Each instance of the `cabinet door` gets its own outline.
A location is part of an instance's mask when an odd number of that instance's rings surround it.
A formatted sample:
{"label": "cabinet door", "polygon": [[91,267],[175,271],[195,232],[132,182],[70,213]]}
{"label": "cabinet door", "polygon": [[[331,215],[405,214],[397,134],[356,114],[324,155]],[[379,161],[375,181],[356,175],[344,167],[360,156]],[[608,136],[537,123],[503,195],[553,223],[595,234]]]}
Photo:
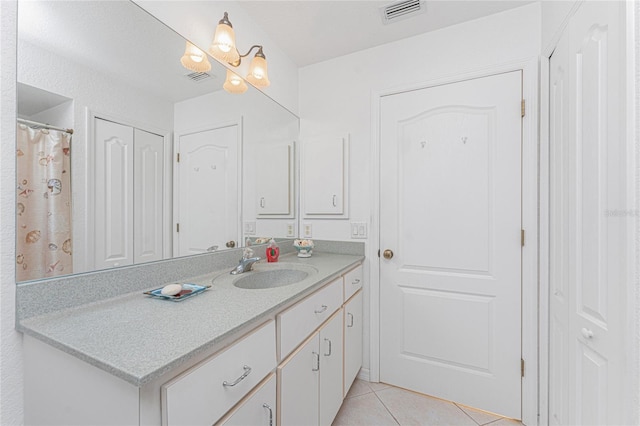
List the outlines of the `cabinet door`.
{"label": "cabinet door", "polygon": [[272,373],[264,382],[259,385],[224,418],[217,425],[234,426],[274,426],[276,421],[276,381],[275,374]]}
{"label": "cabinet door", "polygon": [[361,367],[363,346],[362,340],[363,326],[363,322],[362,289],[344,305],[345,318],[344,325],[344,395],[345,397],[358,373]]}
{"label": "cabinet door", "polygon": [[163,195],[164,173],[164,141],[162,136],[151,133],[138,129],[134,129],[134,161],[135,165],[134,186],[134,228],[133,249],[134,263],[139,263],[163,259]]}
{"label": "cabinet door", "polygon": [[343,309],[340,309],[320,330],[320,379],[319,402],[319,423],[321,426],[326,425],[330,425],[338,412],[343,400]]}
{"label": "cabinet door", "polygon": [[273,216],[273,215],[290,217],[293,213],[293,199],[292,195],[293,191],[293,148],[292,144],[284,144],[280,145],[270,145],[259,148],[259,158],[260,164],[256,178],[257,207],[256,209],[257,215]]}
{"label": "cabinet door", "polygon": [[94,224],[95,242],[94,265],[95,269],[102,269],[132,264],[134,260],[133,255],[133,203],[134,133],[132,127],[96,118],[94,122],[95,160],[95,188],[94,192],[95,200]]}
{"label": "cabinet door", "polygon": [[315,332],[306,342],[278,367],[280,400],[279,405],[279,425],[306,426],[318,424],[319,378],[320,363],[319,342],[319,333]]}
{"label": "cabinet door", "polygon": [[315,140],[306,140],[303,146],[301,174],[302,178],[302,184],[303,210],[305,217],[334,217],[338,215],[342,217],[346,217],[347,193],[347,154],[348,150],[347,137],[328,137]]}

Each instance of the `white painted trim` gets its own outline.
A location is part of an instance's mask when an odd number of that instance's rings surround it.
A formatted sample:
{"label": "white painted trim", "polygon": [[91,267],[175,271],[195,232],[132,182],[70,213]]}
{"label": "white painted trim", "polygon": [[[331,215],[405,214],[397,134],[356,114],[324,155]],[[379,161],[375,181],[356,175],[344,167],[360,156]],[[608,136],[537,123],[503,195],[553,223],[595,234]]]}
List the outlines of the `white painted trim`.
{"label": "white painted trim", "polygon": [[[84,212],[86,216],[86,231],[84,235],[84,244],[86,253],[84,271],[88,272],[96,270],[95,263],[95,199],[96,183],[94,174],[95,166],[95,132],[94,123],[96,118],[102,119],[146,131],[163,137],[163,143],[165,150],[163,163],[165,167],[165,187],[163,193],[163,225],[167,230],[166,226],[170,226],[172,202],[172,190],[170,186],[172,170],[170,164],[172,156],[171,150],[172,142],[171,131],[146,124],[126,117],[105,113],[86,107],[85,111],[86,123],[86,150],[85,173],[86,178],[84,191],[86,195]],[[170,258],[172,253],[171,233],[167,233],[163,241],[163,258]]]}
{"label": "white painted trim", "polygon": [[533,57],[468,71],[427,81],[420,84],[404,85],[384,90],[372,92],[371,123],[372,204],[371,233],[371,244],[369,248],[370,268],[370,380],[375,382],[379,380],[380,366],[380,316],[379,312],[380,292],[379,260],[378,253],[380,238],[379,219],[380,215],[379,180],[380,157],[379,153],[380,101],[383,96],[507,72],[523,70],[522,92],[527,105],[527,111],[522,123],[522,226],[528,236],[527,241],[522,250],[522,356],[526,363],[526,371],[522,383],[522,420],[525,425],[538,425],[539,394],[538,313],[539,306],[538,283],[539,276],[538,265],[538,214],[539,210],[538,197],[538,104],[538,57]]}
{"label": "white painted trim", "polygon": [[625,377],[623,392],[624,398],[622,407],[636,407],[623,413],[622,421],[628,424],[639,424],[640,420],[640,351],[638,305],[640,301],[638,251],[638,241],[640,241],[640,179],[638,167],[640,166],[640,121],[637,117],[639,105],[637,76],[640,76],[640,64],[636,55],[640,54],[636,49],[640,49],[640,34],[636,37],[640,20],[640,7],[637,2],[625,2],[624,15],[625,30],[624,35],[624,52],[626,60],[624,67],[625,76],[623,93],[627,93],[624,101],[626,112],[627,177],[626,200],[626,210],[635,212],[635,216],[629,217],[628,224],[626,247],[626,270],[624,275],[627,288],[625,294],[627,302],[625,323],[628,328],[624,332],[626,346],[623,352],[628,356],[625,360],[625,371],[630,372]]}
{"label": "white painted trim", "polygon": [[[179,188],[179,181],[178,164],[175,157],[180,151],[180,138],[187,135],[234,126],[238,127],[237,138],[237,148],[238,152],[237,159],[238,188],[243,188],[243,173],[242,160],[244,157],[243,132],[243,116],[239,116],[238,118],[213,124],[209,124],[175,132],[174,133],[172,163],[173,184],[172,188]],[[173,240],[173,253],[179,253],[177,229],[176,224],[180,222],[180,211],[176,197],[172,200],[173,210],[173,216],[171,225]],[[241,190],[238,196],[238,217],[236,225],[237,233],[237,247],[241,247],[244,245],[242,240],[243,236],[243,195]]]}

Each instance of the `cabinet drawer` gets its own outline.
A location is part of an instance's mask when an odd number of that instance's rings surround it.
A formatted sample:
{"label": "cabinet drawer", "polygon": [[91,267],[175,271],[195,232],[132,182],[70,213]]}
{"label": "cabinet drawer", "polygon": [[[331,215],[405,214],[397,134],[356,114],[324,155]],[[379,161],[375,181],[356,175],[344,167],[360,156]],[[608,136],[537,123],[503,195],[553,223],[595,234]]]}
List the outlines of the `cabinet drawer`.
{"label": "cabinet drawer", "polygon": [[219,422],[215,426],[246,426],[250,425],[263,426],[271,426],[276,424],[276,378],[275,373],[271,373],[265,381],[258,386],[242,401]]}
{"label": "cabinet drawer", "polygon": [[293,350],[339,308],[342,304],[343,282],[343,278],[340,277],[300,302],[288,310],[278,315],[279,332],[280,340],[280,359],[284,359]]}
{"label": "cabinet drawer", "polygon": [[252,332],[233,345],[184,373],[162,387],[163,425],[171,426],[178,425],[210,425],[214,423],[247,394],[250,390],[276,368],[275,323],[271,321]]}
{"label": "cabinet drawer", "polygon": [[348,272],[344,276],[344,301],[346,301],[354,294],[363,287],[363,268],[361,264],[359,266]]}

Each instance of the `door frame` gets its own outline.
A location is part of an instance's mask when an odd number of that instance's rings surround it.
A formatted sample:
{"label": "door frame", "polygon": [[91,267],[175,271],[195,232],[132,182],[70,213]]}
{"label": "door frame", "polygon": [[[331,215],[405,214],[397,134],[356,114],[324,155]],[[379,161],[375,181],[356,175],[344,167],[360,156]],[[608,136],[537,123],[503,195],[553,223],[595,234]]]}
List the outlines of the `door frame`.
{"label": "door frame", "polygon": [[[562,35],[567,29],[570,20],[576,13],[585,0],[580,0],[575,2],[547,46],[542,46],[540,61],[540,136],[539,240],[539,295],[540,301],[539,324],[539,424],[549,424],[549,297],[550,289],[549,272],[550,240],[549,236],[550,178],[550,155],[549,150],[550,134],[550,100],[549,96],[550,84],[550,59]],[[637,71],[634,47],[638,41],[635,34],[636,26],[640,26],[640,10],[634,10],[634,2],[625,2],[624,13],[620,23],[625,25],[623,33],[625,62],[623,66],[626,78],[625,87],[626,98],[621,100],[626,118],[626,128],[624,132],[627,140],[627,160],[628,168],[626,197],[628,210],[638,212],[639,200],[638,195],[638,155],[640,148],[634,144],[640,134],[637,133],[636,115],[640,100],[633,99],[637,90],[635,76]],[[625,353],[630,354],[625,361],[625,370],[630,372],[623,380],[624,407],[636,407],[640,388],[640,381],[636,374],[640,369],[640,341],[637,337],[640,327],[640,316],[637,312],[640,292],[632,283],[640,268],[638,261],[638,247],[635,242],[640,238],[640,224],[637,219],[632,224],[628,233],[626,267],[627,287],[623,291],[628,303],[620,308],[625,310],[624,317],[628,328],[623,331],[626,344]],[[640,418],[640,410],[631,408],[623,414],[622,420],[630,424],[636,424]]]}
{"label": "door frame", "polygon": [[[237,177],[238,187],[240,190],[237,202],[238,203],[237,236],[237,247],[243,247],[243,227],[242,229],[243,217],[243,170],[242,166],[243,162],[243,117],[239,116],[238,118],[230,120],[214,123],[174,132],[174,137],[172,146],[173,150],[172,167],[173,176],[172,187],[174,194],[179,186],[180,177],[178,169],[177,154],[179,153],[180,137],[188,135],[212,130],[216,130],[228,127],[237,126]],[[173,252],[177,254],[179,250],[177,230],[177,223],[179,223],[180,213],[180,209],[175,196],[172,202],[173,215],[172,222]]]}
{"label": "door frame", "polygon": [[526,102],[526,113],[522,120],[522,228],[526,231],[525,244],[522,249],[522,357],[525,361],[525,374],[522,380],[522,422],[529,425],[538,425],[539,399],[539,320],[538,313],[540,304],[538,282],[539,278],[538,261],[538,214],[539,210],[538,191],[538,135],[538,92],[539,88],[538,75],[538,57],[534,57],[522,60],[445,76],[423,82],[372,91],[371,119],[371,163],[372,210],[370,243],[367,254],[370,260],[370,326],[369,341],[370,359],[369,380],[377,382],[380,376],[380,280],[378,251],[380,242],[380,110],[381,98],[384,96],[508,72],[521,70],[523,74],[522,87],[522,95]]}

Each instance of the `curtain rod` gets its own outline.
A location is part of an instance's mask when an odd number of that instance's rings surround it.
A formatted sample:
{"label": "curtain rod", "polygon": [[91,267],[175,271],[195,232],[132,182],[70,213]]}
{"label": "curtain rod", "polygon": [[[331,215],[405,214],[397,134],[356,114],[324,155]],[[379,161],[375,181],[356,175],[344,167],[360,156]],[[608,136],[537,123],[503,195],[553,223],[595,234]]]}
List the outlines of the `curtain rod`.
{"label": "curtain rod", "polygon": [[41,123],[29,120],[18,118],[17,117],[17,121],[24,124],[42,127],[49,129],[57,130],[72,134],[73,134],[75,130],[71,129],[62,128],[50,125],[45,123]]}

